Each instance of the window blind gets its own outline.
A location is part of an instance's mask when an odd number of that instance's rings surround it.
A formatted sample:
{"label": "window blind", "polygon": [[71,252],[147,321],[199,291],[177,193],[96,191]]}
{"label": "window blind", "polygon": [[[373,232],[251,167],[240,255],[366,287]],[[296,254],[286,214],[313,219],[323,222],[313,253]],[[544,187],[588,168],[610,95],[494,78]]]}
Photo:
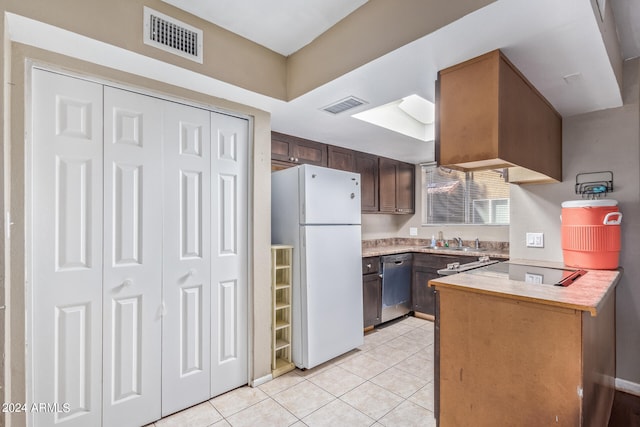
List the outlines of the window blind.
{"label": "window blind", "polygon": [[509,185],[506,178],[506,171],[502,169],[470,172],[462,172],[441,167],[424,166],[423,171],[423,224],[490,224],[509,225]]}

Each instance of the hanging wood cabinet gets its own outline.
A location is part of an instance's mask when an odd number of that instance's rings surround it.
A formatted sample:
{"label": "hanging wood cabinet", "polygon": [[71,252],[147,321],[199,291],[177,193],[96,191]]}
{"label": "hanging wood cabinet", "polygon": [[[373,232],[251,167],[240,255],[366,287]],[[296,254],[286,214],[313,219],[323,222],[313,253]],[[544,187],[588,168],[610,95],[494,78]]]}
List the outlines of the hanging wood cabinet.
{"label": "hanging wood cabinet", "polygon": [[436,155],[439,165],[465,171],[501,168],[509,168],[509,181],[515,183],[554,182],[562,181],[562,118],[548,102],[505,56],[501,51],[495,50],[484,55],[440,71],[438,76]]}

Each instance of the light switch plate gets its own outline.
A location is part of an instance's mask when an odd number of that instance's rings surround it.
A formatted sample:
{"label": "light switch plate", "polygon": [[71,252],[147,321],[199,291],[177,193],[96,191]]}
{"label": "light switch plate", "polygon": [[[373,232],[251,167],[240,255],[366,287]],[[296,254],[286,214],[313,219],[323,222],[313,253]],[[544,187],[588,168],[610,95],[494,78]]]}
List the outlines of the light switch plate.
{"label": "light switch plate", "polygon": [[544,234],[542,233],[526,233],[526,246],[528,247],[539,248],[543,248],[544,246]]}
{"label": "light switch plate", "polygon": [[418,235],[418,231],[417,227],[410,227],[409,230],[409,235],[412,236],[416,236]]}

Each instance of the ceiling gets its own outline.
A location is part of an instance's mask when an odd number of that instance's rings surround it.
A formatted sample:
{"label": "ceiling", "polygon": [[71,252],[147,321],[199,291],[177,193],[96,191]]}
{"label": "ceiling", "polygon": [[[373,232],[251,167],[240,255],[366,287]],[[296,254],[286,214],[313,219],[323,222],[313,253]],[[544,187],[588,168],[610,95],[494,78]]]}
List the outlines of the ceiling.
{"label": "ceiling", "polygon": [[[415,93],[429,100],[434,100],[434,83],[439,70],[499,47],[564,117],[622,105],[620,91],[603,45],[595,14],[589,1],[579,0],[537,0],[499,0],[439,30],[369,63],[289,102],[272,102],[260,106],[272,112],[272,130],[416,163],[433,159],[433,142],[424,142],[355,119],[350,116],[367,108],[385,104]],[[192,2],[188,0],[163,0],[285,55],[296,51],[363,4],[367,0],[315,0],[311,1],[283,0],[268,2],[260,0],[232,0],[209,2]],[[622,52],[625,58],[638,56],[640,47],[640,3],[636,0],[609,0],[616,16],[623,16],[617,20]],[[365,100],[368,104],[335,116],[320,110],[325,106],[349,96]]]}
{"label": "ceiling", "polygon": [[287,57],[306,45],[366,2],[367,0],[262,0],[227,0],[205,1],[179,0],[162,0],[168,3],[189,12],[268,48]]}

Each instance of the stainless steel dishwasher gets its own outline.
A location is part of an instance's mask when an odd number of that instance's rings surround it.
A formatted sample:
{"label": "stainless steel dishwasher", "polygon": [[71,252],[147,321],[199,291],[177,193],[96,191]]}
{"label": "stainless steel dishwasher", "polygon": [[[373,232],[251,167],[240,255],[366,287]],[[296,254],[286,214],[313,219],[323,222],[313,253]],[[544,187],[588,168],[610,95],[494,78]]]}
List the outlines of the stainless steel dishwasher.
{"label": "stainless steel dishwasher", "polygon": [[402,254],[382,256],[382,299],[381,322],[385,322],[402,316],[410,312],[411,308],[411,286],[412,254]]}

